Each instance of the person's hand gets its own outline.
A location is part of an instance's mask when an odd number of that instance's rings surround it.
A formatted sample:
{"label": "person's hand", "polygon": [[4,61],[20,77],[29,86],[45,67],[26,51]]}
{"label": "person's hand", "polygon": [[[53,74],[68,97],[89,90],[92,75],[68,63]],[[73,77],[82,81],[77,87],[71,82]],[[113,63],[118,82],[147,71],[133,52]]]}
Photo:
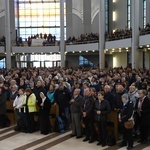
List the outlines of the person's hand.
{"label": "person's hand", "polygon": [[100,116],[101,112],[100,109],[99,111],[98,109],[97,114],[99,114]]}
{"label": "person's hand", "polygon": [[72,103],[76,100],[73,99],[71,99],[70,102]]}
{"label": "person's hand", "polygon": [[86,112],[83,112],[83,117],[86,117],[87,113],[86,115]]}
{"label": "person's hand", "polygon": [[40,106],[44,106],[44,103],[41,103]]}
{"label": "person's hand", "polygon": [[121,118],[119,118],[119,122],[122,122]]}

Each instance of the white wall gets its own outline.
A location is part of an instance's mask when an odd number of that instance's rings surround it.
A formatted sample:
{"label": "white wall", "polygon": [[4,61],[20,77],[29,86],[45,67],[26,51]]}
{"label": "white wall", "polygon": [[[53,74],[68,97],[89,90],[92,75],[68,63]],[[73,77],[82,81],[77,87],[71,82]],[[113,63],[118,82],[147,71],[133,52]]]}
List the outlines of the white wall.
{"label": "white wall", "polygon": [[123,53],[113,53],[113,67],[118,67],[122,66],[123,67],[127,67],[127,53],[125,52],[126,53],[121,52]]}
{"label": "white wall", "polygon": [[66,51],[69,52],[75,51],[80,52],[78,51],[83,51],[92,50],[90,51],[94,50],[98,50],[98,43],[93,43],[89,44],[85,44],[71,45],[67,45],[66,47]]}
{"label": "white wall", "polygon": [[91,26],[93,34],[94,33],[98,33],[99,31],[99,12],[95,17],[93,21]]}
{"label": "white wall", "polygon": [[73,35],[77,38],[82,34],[84,33],[84,29],[82,21],[79,17],[73,14],[72,22],[73,28],[72,26],[73,30],[72,28],[73,32]]}
{"label": "white wall", "polygon": [[43,52],[44,53],[49,53],[51,52],[56,53],[54,52],[58,53],[59,51],[59,46],[44,46],[46,47],[43,46],[39,47],[41,46],[37,47],[39,46],[35,47],[12,47],[12,53],[30,53],[34,52],[35,53],[39,53]]}
{"label": "white wall", "polygon": [[116,2],[111,4],[113,5],[109,7],[113,7],[109,9],[111,10],[110,11],[109,14],[113,14],[113,11],[117,12],[116,13],[116,21],[111,20],[113,19],[113,15],[110,21],[109,19],[111,25],[109,26],[112,27],[112,30],[117,29],[125,29],[125,26],[127,26],[127,1],[125,0],[116,0]]}

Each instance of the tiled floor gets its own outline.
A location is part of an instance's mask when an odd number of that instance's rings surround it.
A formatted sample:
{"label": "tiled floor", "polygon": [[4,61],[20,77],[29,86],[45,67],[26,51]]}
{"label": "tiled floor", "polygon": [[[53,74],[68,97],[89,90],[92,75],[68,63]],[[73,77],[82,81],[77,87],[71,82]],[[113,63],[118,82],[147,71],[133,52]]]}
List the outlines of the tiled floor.
{"label": "tiled floor", "polygon": [[[38,132],[33,133],[31,134],[27,133],[23,133],[15,132],[14,131],[12,127],[8,128],[2,129],[0,129],[0,150],[47,150],[45,149],[50,150],[118,150],[116,149],[122,150],[126,150],[126,147],[120,148],[119,148],[118,144],[114,146],[111,147],[107,146],[103,147],[95,145],[97,144],[96,140],[94,143],[90,144],[87,142],[82,142],[83,138],[79,139],[77,139],[74,137],[70,138],[71,131],[68,131],[63,134],[55,133],[55,132],[45,136],[46,135],[42,135]],[[150,140],[147,144],[143,145],[140,144],[135,141],[133,150],[150,150]]]}

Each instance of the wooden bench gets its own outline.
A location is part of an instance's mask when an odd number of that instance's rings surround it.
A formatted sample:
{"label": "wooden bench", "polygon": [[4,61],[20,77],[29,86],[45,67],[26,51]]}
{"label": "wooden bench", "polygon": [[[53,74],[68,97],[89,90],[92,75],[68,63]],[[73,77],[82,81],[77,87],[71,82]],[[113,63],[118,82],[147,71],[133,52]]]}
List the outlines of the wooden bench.
{"label": "wooden bench", "polygon": [[55,131],[55,121],[56,119],[59,115],[59,106],[57,105],[52,105],[50,113],[50,117],[51,129],[53,131]]}
{"label": "wooden bench", "polygon": [[112,130],[115,137],[116,141],[118,140],[118,113],[115,111],[111,111],[108,116],[107,121],[108,123],[107,128],[109,133],[109,130]]}
{"label": "wooden bench", "polygon": [[16,123],[16,117],[15,112],[13,106],[13,101],[6,101],[6,114],[8,118],[10,121],[10,125],[15,125]]}

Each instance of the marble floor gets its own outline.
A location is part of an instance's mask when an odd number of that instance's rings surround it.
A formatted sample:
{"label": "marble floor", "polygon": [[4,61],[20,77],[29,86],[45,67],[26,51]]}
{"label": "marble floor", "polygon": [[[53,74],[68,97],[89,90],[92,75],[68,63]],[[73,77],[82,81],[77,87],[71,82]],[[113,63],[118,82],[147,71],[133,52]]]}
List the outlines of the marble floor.
{"label": "marble floor", "polygon": [[[95,145],[97,144],[97,141],[93,142],[95,143],[82,142],[83,138],[79,139],[74,138],[76,137],[71,137],[71,131],[67,131],[63,134],[53,132],[48,135],[41,135],[40,132],[36,132],[31,134],[29,133],[24,133],[16,132],[12,129],[15,127],[8,127],[10,128],[0,129],[0,150],[47,150],[45,149],[50,150],[126,150],[126,147],[120,148],[118,146],[120,142],[119,140],[116,145],[111,147],[107,146],[103,147]],[[142,145],[142,144],[137,143],[137,141],[135,141],[133,150],[150,150],[150,141],[147,143]]]}

